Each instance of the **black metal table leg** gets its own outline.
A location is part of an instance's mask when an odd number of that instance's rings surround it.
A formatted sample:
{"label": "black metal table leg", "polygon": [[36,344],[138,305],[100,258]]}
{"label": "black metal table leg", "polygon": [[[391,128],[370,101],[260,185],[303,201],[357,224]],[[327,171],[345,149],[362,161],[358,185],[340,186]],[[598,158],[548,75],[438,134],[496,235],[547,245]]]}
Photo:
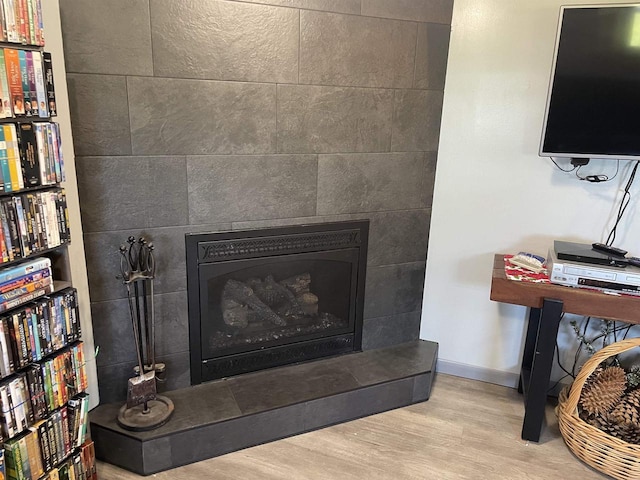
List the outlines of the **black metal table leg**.
{"label": "black metal table leg", "polygon": [[[537,442],[539,439],[544,419],[548,387],[553,361],[558,330],[563,308],[563,301],[551,299],[544,299],[541,311],[534,314],[534,308],[530,314],[530,319],[537,323],[535,330],[529,325],[527,333],[527,338],[523,360],[523,370],[521,379],[523,383],[525,400],[525,413],[522,432],[522,439]],[[525,378],[528,365],[524,363],[531,361],[529,379]],[[535,339],[535,348],[530,348]]]}
{"label": "black metal table leg", "polygon": [[542,310],[541,308],[530,308],[528,324],[522,362],[522,372],[519,379],[518,388],[518,393],[524,393],[523,377],[529,378],[530,372],[532,367],[536,343]]}

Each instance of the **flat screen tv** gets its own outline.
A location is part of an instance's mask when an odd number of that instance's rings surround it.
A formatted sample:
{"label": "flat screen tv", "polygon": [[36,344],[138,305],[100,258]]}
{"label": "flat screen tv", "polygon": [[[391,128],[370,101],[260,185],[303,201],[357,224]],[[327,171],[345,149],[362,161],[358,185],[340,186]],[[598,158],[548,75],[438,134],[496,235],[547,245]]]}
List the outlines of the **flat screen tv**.
{"label": "flat screen tv", "polygon": [[540,150],[540,156],[587,158],[640,159],[640,4],[598,6],[566,6],[561,9],[552,73],[549,90]]}

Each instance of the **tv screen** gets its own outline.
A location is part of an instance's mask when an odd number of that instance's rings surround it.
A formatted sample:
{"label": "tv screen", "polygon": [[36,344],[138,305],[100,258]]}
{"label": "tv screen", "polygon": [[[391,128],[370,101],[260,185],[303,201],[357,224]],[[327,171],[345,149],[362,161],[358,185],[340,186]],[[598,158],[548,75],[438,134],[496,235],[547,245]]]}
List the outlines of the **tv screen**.
{"label": "tv screen", "polygon": [[549,91],[540,151],[541,156],[593,158],[640,159],[640,4],[615,6],[562,7],[555,55],[555,59]]}

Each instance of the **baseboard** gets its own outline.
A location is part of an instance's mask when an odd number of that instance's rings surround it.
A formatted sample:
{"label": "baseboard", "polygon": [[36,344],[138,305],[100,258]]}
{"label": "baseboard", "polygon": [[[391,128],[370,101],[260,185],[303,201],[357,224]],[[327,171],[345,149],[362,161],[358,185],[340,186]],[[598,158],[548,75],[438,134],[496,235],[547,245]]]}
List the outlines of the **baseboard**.
{"label": "baseboard", "polygon": [[517,387],[519,378],[519,374],[507,372],[455,362],[443,360],[439,358],[437,362],[436,372],[490,383],[513,388]]}
{"label": "baseboard", "polygon": [[[495,384],[513,388],[517,387],[519,379],[519,374],[480,367],[449,361],[438,359],[437,363],[436,372],[461,377]],[[549,385],[549,396],[557,397],[559,393],[565,386],[570,384],[570,382],[559,382],[551,381]]]}

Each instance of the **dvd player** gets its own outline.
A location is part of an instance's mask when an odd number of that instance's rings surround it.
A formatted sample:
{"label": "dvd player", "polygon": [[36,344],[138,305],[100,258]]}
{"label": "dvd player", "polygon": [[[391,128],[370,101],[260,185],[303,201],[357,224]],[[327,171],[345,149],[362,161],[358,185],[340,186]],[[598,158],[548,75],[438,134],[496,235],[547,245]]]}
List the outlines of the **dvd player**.
{"label": "dvd player", "polygon": [[640,295],[640,268],[628,265],[624,268],[591,264],[559,259],[554,248],[550,248],[547,266],[551,283],[582,288],[594,289],[610,293],[622,293],[634,295]]}
{"label": "dvd player", "polygon": [[617,267],[626,267],[628,264],[623,256],[619,256],[609,253],[593,249],[592,244],[586,244],[562,241],[557,240],[553,242],[556,255],[559,260],[565,260],[600,265],[605,265]]}

